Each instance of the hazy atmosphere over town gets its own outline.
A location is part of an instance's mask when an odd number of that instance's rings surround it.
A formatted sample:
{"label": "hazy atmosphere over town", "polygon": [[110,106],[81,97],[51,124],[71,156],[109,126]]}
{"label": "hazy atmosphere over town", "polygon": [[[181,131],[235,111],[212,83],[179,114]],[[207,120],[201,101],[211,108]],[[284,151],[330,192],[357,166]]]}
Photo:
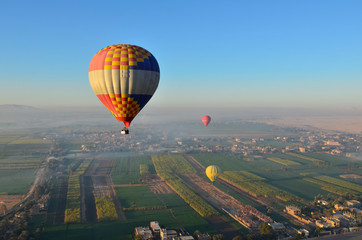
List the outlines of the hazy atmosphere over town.
{"label": "hazy atmosphere over town", "polygon": [[150,240],[214,240],[341,239],[356,240],[362,237],[362,4],[359,0],[251,1],[115,1],[20,1],[1,2],[0,28],[0,240]]}

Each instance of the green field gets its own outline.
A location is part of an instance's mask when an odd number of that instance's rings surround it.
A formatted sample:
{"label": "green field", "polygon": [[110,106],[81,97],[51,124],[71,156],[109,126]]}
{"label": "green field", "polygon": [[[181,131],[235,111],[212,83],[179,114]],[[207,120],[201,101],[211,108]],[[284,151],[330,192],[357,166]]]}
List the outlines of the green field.
{"label": "green field", "polygon": [[273,157],[275,158],[269,157],[271,158],[267,158],[268,160],[273,161],[282,165],[289,166],[300,166],[301,164],[297,162],[287,159],[277,158]]}
{"label": "green field", "polygon": [[[150,221],[159,220],[160,225],[166,227],[175,228],[180,226],[169,210],[160,210],[158,211],[140,211],[126,212],[127,221],[102,222],[91,224],[76,224],[52,226],[47,226],[42,235],[42,240],[82,240],[129,240],[133,239],[132,235],[135,227],[142,226],[149,226]],[[198,226],[196,222],[196,226],[203,227],[202,223]]]}
{"label": "green field", "polygon": [[130,208],[132,207],[137,208],[144,207],[161,206],[163,205],[160,201],[155,194],[150,191],[148,186],[134,186],[130,187],[122,187],[116,188],[117,195],[120,201],[123,208]]}
{"label": "green field", "polygon": [[276,170],[280,170],[282,166],[279,164],[269,160],[261,158],[256,158],[252,161],[245,161],[243,157],[239,155],[235,154],[231,154],[209,153],[202,153],[198,154],[190,154],[205,167],[212,165],[216,165],[220,167],[222,171],[243,171],[241,170],[250,171],[258,174],[263,173],[269,171]]}
{"label": "green field", "polygon": [[91,162],[91,160],[87,159],[85,159],[69,177],[68,182],[68,186],[67,197],[65,213],[65,220],[64,218],[65,223],[79,223],[81,218],[80,213],[80,196],[81,192],[80,187],[80,177],[85,171]]}
{"label": "green field", "polygon": [[114,222],[104,222],[92,224],[72,224],[68,225],[48,226],[45,228],[43,233],[41,237],[42,240],[88,240],[117,240],[121,239],[128,240],[132,240],[132,233],[129,232],[129,229],[132,229],[137,226],[142,222],[132,221],[126,223],[124,222],[116,221]]}
{"label": "green field", "polygon": [[295,195],[283,190],[269,184],[265,183],[265,179],[258,176],[249,172],[243,171],[225,171],[219,176],[224,179],[243,189],[251,194],[255,196],[262,196],[268,198],[274,198],[274,200],[281,200],[286,202],[291,201],[295,202],[301,200]]}
{"label": "green field", "polygon": [[211,234],[216,234],[217,233],[211,225],[187,204],[186,204],[184,200],[174,193],[175,194],[161,194],[157,195],[160,200],[164,203],[176,219],[179,224],[187,229],[192,234],[195,230],[199,230],[202,232],[207,232]]}
{"label": "green field", "polygon": [[50,141],[45,140],[35,132],[30,130],[24,130],[20,131],[2,132],[0,135],[0,194],[26,194],[35,178],[35,172],[45,158],[50,146]]}
{"label": "green field", "polygon": [[149,169],[150,173],[155,173],[152,162],[150,156],[147,156],[139,155],[137,156],[126,156],[116,160],[115,164],[112,170],[111,175],[114,184],[130,184],[139,183],[140,179],[140,164],[143,164],[149,166]]}
{"label": "green field", "polygon": [[345,195],[349,194],[353,195],[357,197],[361,197],[362,191],[362,187],[361,185],[340,179],[328,176],[324,176],[323,175],[319,176],[316,176],[312,178],[304,178],[305,181],[311,182],[320,185],[322,189],[323,189],[332,193],[344,196]]}
{"label": "green field", "polygon": [[50,144],[44,144],[5,144],[1,145],[0,150],[1,148],[0,157],[6,157],[10,156],[14,157],[15,156],[25,156],[40,155],[44,155],[49,150]]}
{"label": "green field", "polygon": [[190,188],[182,179],[178,174],[196,174],[196,171],[190,163],[181,155],[153,155],[152,158],[157,174],[187,203],[196,211],[202,216],[206,217],[207,216],[218,215],[218,212],[208,203]]}
{"label": "green field", "polygon": [[307,182],[302,179],[298,177],[294,178],[274,181],[268,183],[270,184],[284,190],[294,194],[308,201],[312,201],[316,195],[320,194],[325,196],[329,194],[330,193],[324,190],[318,185],[314,184],[310,182]]}
{"label": "green field", "polygon": [[[133,239],[132,235],[135,227],[140,226],[148,226],[150,221],[159,221],[161,226],[171,228],[178,228],[183,227],[192,234],[196,230],[213,234],[217,233],[210,224],[190,207],[176,194],[159,194],[156,199],[160,204],[164,204],[168,208],[163,210],[131,211],[125,211],[127,219],[126,221],[103,222],[92,224],[78,224],[51,226],[47,226],[45,229],[41,239],[46,240],[50,239],[59,240],[69,239],[70,240],[81,240],[90,239],[99,240],[103,239],[112,240],[117,240],[121,239],[127,240]],[[148,199],[152,199],[151,194],[154,194],[148,190],[145,191],[149,194]],[[137,194],[130,194],[135,198],[137,198]],[[128,190],[122,193],[133,192],[128,189]],[[139,202],[140,206],[145,204]],[[127,198],[132,201],[131,197]],[[139,190],[138,186],[135,190]]]}
{"label": "green field", "polygon": [[23,169],[19,170],[0,170],[0,194],[24,194],[28,192],[29,188],[34,180],[35,176],[35,170],[33,169]]}
{"label": "green field", "polygon": [[[267,157],[272,158],[286,159],[301,165],[297,166],[285,166],[275,162],[262,158],[255,158],[251,161],[244,161],[245,157],[235,154],[226,154],[200,153],[191,155],[205,167],[214,164],[220,167],[222,171],[246,171],[257,174],[259,176],[265,178],[264,182],[271,185],[288,192],[308,201],[313,200],[316,195],[320,194],[326,196],[332,192],[328,191],[315,181],[313,182],[302,180],[306,177],[316,177],[321,175],[334,176],[332,177],[338,176],[342,173],[340,169],[346,168],[348,163],[345,157],[341,157],[322,154],[298,154],[294,155],[286,154],[268,154]],[[330,163],[329,167],[317,167],[313,161],[321,161]]]}
{"label": "green field", "polygon": [[21,157],[15,156],[17,157],[9,157],[1,159],[0,160],[0,170],[16,170],[29,169],[33,169],[39,167],[40,163],[44,160],[44,158],[36,157],[29,157],[27,156]]}
{"label": "green field", "polygon": [[336,178],[327,176],[319,176],[314,178],[324,181],[338,186],[341,187],[345,188],[350,189],[357,192],[362,193],[362,186],[358,184],[352,183],[351,182]]}
{"label": "green field", "polygon": [[112,199],[108,198],[100,197],[96,197],[95,200],[97,215],[97,220],[100,221],[110,221],[117,220],[118,218],[116,210],[115,205]]}
{"label": "green field", "polygon": [[[116,188],[117,195],[125,212],[127,221],[100,222],[92,224],[72,224],[46,227],[42,239],[132,239],[133,227],[140,226],[148,226],[150,221],[159,221],[161,225],[171,228],[183,227],[192,234],[196,230],[203,232],[216,233],[212,226],[198,213],[192,207],[186,195],[194,196],[192,189],[187,186],[178,175],[181,174],[196,173],[195,169],[179,154],[165,154],[152,156],[154,160],[148,155],[133,155],[129,154],[116,158],[111,174],[114,184],[131,184],[140,183],[141,172],[155,174],[157,168],[157,173],[167,181],[174,189],[181,185],[179,194],[155,194],[151,192],[148,186],[129,186]],[[239,154],[203,153],[193,153],[192,156],[204,166],[215,165],[219,166],[226,175],[238,174],[239,184],[251,191],[259,190],[263,196],[270,196],[274,198],[288,200],[287,202],[281,201],[272,204],[277,207],[294,202],[298,205],[304,205],[309,201],[313,200],[316,195],[355,193],[361,190],[361,185],[337,178],[344,172],[340,169],[346,169],[349,162],[348,158],[315,153],[281,154],[267,154],[263,156],[249,156],[245,157]],[[274,212],[267,214],[267,209],[242,197],[234,192],[215,182],[215,186],[228,193],[245,204],[249,204],[278,221],[283,222],[288,221]],[[7,155],[16,150],[8,146],[13,145],[7,142],[0,146],[6,146]],[[233,144],[229,140],[219,145],[228,145]],[[8,161],[10,157],[4,156],[0,160]],[[0,169],[0,180],[3,175]],[[0,181],[0,188],[4,184]],[[26,154],[26,150],[21,154]]]}

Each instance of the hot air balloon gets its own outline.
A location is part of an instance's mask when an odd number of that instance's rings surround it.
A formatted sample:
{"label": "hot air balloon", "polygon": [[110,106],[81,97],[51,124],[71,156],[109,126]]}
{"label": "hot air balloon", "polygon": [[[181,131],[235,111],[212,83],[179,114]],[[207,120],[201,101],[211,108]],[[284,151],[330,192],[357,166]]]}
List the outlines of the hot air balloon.
{"label": "hot air balloon", "polygon": [[202,121],[206,127],[207,127],[211,120],[211,117],[207,115],[206,115],[202,117]]}
{"label": "hot air balloon", "polygon": [[214,182],[219,174],[221,173],[221,171],[219,167],[214,165],[211,165],[207,167],[205,172],[207,176],[211,181],[212,182]]}
{"label": "hot air balloon", "polygon": [[122,134],[128,134],[128,128],[132,121],[136,116],[152,97],[158,86],[160,75],[159,66],[154,56],[146,50],[138,46],[125,44],[116,44],[104,48],[95,54],[90,63],[89,68],[89,79],[91,87],[99,99],[114,116],[119,121],[124,123],[125,127],[122,131]]}

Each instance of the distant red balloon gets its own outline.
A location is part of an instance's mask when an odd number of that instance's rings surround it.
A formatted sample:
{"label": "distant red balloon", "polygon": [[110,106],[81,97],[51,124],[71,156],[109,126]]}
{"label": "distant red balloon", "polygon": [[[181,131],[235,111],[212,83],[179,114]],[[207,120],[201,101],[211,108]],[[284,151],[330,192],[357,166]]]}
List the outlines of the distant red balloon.
{"label": "distant red balloon", "polygon": [[206,127],[207,125],[208,127],[208,125],[210,122],[211,121],[211,117],[207,115],[206,115],[202,117],[202,121]]}

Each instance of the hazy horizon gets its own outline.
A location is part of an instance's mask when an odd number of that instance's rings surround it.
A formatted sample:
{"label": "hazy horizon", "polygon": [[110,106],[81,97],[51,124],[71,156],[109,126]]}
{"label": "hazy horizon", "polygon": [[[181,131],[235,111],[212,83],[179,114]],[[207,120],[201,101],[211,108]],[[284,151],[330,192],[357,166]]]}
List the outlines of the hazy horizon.
{"label": "hazy horizon", "polygon": [[[171,108],[161,107],[150,107],[146,106],[132,123],[130,128],[137,128],[137,126],[145,126],[162,129],[163,127],[177,123],[196,124],[201,124],[201,117],[204,115],[210,115],[215,126],[223,126],[223,124],[233,122],[257,122],[284,127],[296,127],[309,129],[314,128],[343,132],[360,133],[362,130],[362,109],[350,108],[330,109],[322,108],[224,108],[175,107]],[[40,108],[32,106],[16,105],[0,105],[0,129],[5,130],[8,128],[26,127],[24,128],[39,127],[54,127],[65,126],[74,124],[89,125],[98,125],[109,126],[119,128],[123,128],[123,123],[117,122],[109,111],[102,106],[92,107],[64,107]]]}
{"label": "hazy horizon", "polygon": [[[159,87],[146,107],[215,107],[219,108],[238,107],[321,107],[362,107],[362,68],[362,32],[361,1],[283,1],[261,2],[249,1],[220,3],[216,1],[200,2],[169,2],[162,5],[147,1],[126,4],[127,8],[137,8],[136,19],[131,11],[120,11],[122,5],[118,0],[107,4],[63,1],[48,3],[23,2],[20,7],[16,2],[5,2],[0,20],[8,24],[1,26],[5,37],[0,39],[2,54],[0,61],[0,104],[28,104],[38,106],[99,106],[99,101],[91,89],[88,79],[89,63],[95,53],[106,46],[118,43],[134,44],[145,48],[155,56],[159,64],[161,77]],[[115,28],[113,23],[119,21],[120,12],[125,23]]]}

